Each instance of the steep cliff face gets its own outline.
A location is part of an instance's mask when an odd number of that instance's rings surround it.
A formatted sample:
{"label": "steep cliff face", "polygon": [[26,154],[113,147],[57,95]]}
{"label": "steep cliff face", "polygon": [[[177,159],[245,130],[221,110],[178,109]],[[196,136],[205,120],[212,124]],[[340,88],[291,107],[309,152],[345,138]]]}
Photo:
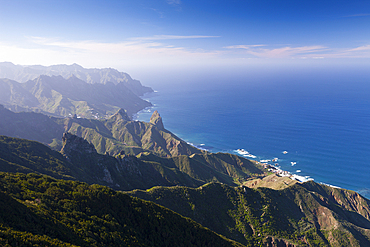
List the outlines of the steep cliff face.
{"label": "steep cliff face", "polygon": [[163,130],[164,130],[164,127],[162,119],[157,110],[155,110],[152,115],[150,119],[150,123],[151,123],[157,127],[158,129]]}

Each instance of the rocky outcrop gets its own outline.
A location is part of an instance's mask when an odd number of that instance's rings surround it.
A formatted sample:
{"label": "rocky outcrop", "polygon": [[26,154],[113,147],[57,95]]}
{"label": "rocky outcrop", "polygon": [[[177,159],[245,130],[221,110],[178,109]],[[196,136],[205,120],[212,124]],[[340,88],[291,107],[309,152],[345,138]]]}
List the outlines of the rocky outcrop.
{"label": "rocky outcrop", "polygon": [[280,239],[273,237],[269,236],[268,238],[267,236],[264,242],[264,243],[266,247],[297,247],[297,245],[291,243],[286,240],[282,239]]}
{"label": "rocky outcrop", "polygon": [[97,152],[93,144],[89,143],[89,142],[82,138],[67,132],[65,133],[64,133],[62,138],[63,146],[61,153],[67,157],[67,158],[71,155],[75,155],[76,153],[81,154],[86,154],[97,153]]}
{"label": "rocky outcrop", "polygon": [[120,108],[115,114],[110,117],[111,120],[113,121],[117,121],[121,120],[126,121],[131,121],[131,120],[127,113],[124,109]]}
{"label": "rocky outcrop", "polygon": [[152,115],[150,119],[150,123],[151,123],[157,127],[158,129],[163,130],[164,130],[164,127],[162,119],[160,115],[157,110],[155,110]]}

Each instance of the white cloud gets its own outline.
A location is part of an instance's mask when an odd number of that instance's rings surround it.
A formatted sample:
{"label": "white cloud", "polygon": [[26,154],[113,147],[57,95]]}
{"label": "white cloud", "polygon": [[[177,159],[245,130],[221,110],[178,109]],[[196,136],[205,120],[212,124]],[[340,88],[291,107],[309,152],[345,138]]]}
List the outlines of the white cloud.
{"label": "white cloud", "polygon": [[251,49],[251,48],[264,46],[266,46],[261,44],[259,45],[237,45],[224,47],[224,48],[231,49]]}
{"label": "white cloud", "polygon": [[173,5],[177,5],[181,4],[181,0],[167,0],[167,3]]}
{"label": "white cloud", "polygon": [[137,37],[131,38],[129,39],[135,41],[139,41],[158,40],[168,40],[185,39],[192,39],[211,38],[218,38],[221,36],[213,36],[195,35],[184,36],[178,35],[153,35],[155,36],[143,37]]}
{"label": "white cloud", "polygon": [[370,13],[359,13],[361,14],[348,15],[344,17],[361,17],[370,16]]}
{"label": "white cloud", "polygon": [[78,63],[85,67],[112,67],[125,70],[165,67],[186,66],[200,66],[216,64],[223,65],[253,63],[254,59],[263,58],[261,61],[268,61],[265,59],[271,59],[275,60],[288,58],[307,59],[330,58],[370,58],[370,45],[366,45],[343,49],[345,48],[338,49],[319,45],[309,46],[284,46],[280,47],[262,44],[246,45],[233,45],[212,50],[196,49],[190,49],[186,47],[176,46],[170,43],[171,40],[188,39],[216,38],[218,36],[212,36],[192,35],[188,36],[174,35],[158,35],[149,37],[139,37],[128,39],[124,42],[108,43],[90,40],[80,41],[67,41],[56,38],[34,37],[28,37],[26,42],[23,46],[3,43],[0,42],[0,57],[1,61],[8,61],[19,64],[40,64],[45,65]]}
{"label": "white cloud", "polygon": [[313,53],[318,53],[322,52],[327,49],[326,47],[322,46],[309,46],[293,47],[285,46],[287,47],[275,48],[266,48],[265,49],[266,45],[262,45],[261,44],[257,45],[237,45],[225,47],[225,48],[230,49],[244,49],[246,54],[252,55],[256,57],[263,58],[292,58],[298,56],[306,56]]}
{"label": "white cloud", "polygon": [[77,63],[87,67],[110,67],[130,69],[131,68],[185,65],[187,64],[206,63],[210,61],[214,61],[218,55],[218,51],[205,51],[201,49],[191,49],[175,46],[165,42],[162,40],[177,39],[209,38],[211,36],[188,36],[160,35],[151,37],[135,38],[123,42],[111,43],[107,43],[95,41],[66,41],[54,38],[34,37],[28,37],[27,48],[8,44],[0,43],[0,59],[3,61],[8,61],[19,64],[40,64],[44,65],[59,64],[68,64]]}
{"label": "white cloud", "polygon": [[350,51],[350,52],[353,51],[370,51],[370,45],[364,45],[366,46],[362,46],[355,48],[347,50]]}

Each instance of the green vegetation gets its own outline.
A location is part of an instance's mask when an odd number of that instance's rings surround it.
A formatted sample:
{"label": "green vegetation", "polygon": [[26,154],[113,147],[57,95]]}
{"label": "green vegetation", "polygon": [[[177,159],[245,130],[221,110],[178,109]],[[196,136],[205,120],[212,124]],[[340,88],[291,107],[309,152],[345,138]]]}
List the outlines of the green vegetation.
{"label": "green vegetation", "polygon": [[[370,246],[370,202],[354,192],[309,182],[303,184],[275,175],[268,176],[260,165],[235,155],[202,151],[188,144],[165,129],[160,115],[155,111],[149,123],[131,120],[126,111],[116,106],[104,92],[104,88],[127,90],[118,82],[97,85],[103,93],[95,96],[97,101],[87,101],[76,96],[79,86],[86,88],[75,76],[68,80],[61,78],[41,77],[22,86],[6,79],[0,82],[0,97],[7,97],[6,90],[17,92],[12,99],[21,102],[27,102],[28,108],[21,104],[11,106],[18,109],[36,109],[41,104],[43,110],[62,115],[89,112],[89,117],[114,114],[108,118],[89,119],[76,117],[57,118],[31,112],[14,113],[0,105],[0,134],[35,140],[31,141],[0,135],[0,246],[105,246],[110,245],[143,246],[240,246],[239,242],[246,246]],[[94,94],[94,86],[88,86],[81,98]],[[65,88],[55,82],[62,82],[70,86]],[[125,191],[134,190],[125,194],[111,189]],[[133,89],[141,91],[138,83]],[[39,142],[49,145],[53,150]],[[56,178],[70,181],[55,180]]]}
{"label": "green vegetation", "polygon": [[[151,153],[142,153],[138,156],[121,154],[114,157],[107,155],[98,154],[94,146],[83,139],[74,135],[66,133],[63,138],[62,149],[61,153],[54,151],[38,142],[4,136],[0,136],[0,157],[1,171],[46,174],[58,178],[77,180],[91,184],[97,183],[121,190],[146,189],[160,185],[168,186],[181,185],[192,187],[197,187],[207,182],[216,181],[235,186],[234,178],[239,181],[256,173],[263,174],[262,168],[256,167],[249,161],[234,155],[204,153],[199,155],[165,158],[157,156]],[[215,163],[221,164],[216,167]]]}
{"label": "green vegetation", "polygon": [[0,163],[1,171],[6,172],[21,172],[26,173],[35,172],[41,174],[46,174],[56,178],[73,179],[72,166],[59,152],[53,150],[42,144],[37,142],[3,136],[0,136]]}
{"label": "green vegetation", "polygon": [[199,224],[172,211],[151,202],[147,202],[112,190],[107,187],[96,185],[89,185],[79,182],[56,180],[49,177],[33,174],[23,175],[25,174],[0,173],[0,244],[4,246],[149,246],[243,246],[219,235],[203,227]]}
{"label": "green vegetation", "polygon": [[[122,194],[102,186],[87,185],[96,183],[109,186],[118,190],[145,189],[128,192],[133,196],[157,203],[197,222],[215,232],[246,246],[268,246],[281,244],[294,246],[370,246],[370,202],[355,192],[330,187],[312,182],[294,184],[284,189],[276,190],[261,187],[256,189],[245,187],[234,187],[236,183],[258,176],[265,180],[263,170],[250,161],[234,155],[204,153],[164,158],[149,152],[134,155],[120,154],[115,157],[97,153],[94,145],[79,137],[66,133],[63,138],[61,153],[54,151],[40,143],[16,138],[0,136],[0,170],[14,173],[2,173],[0,183],[1,210],[0,217],[0,244],[39,246],[67,246],[71,245],[84,246],[102,246],[115,241],[129,245],[151,246],[169,236],[165,234],[158,238],[159,229],[169,231],[157,223],[138,223],[141,227],[148,224],[155,229],[148,232],[136,231],[134,235],[129,229],[138,227],[118,220],[116,211],[128,210],[109,205],[112,195],[119,205],[128,198],[134,210],[129,211],[135,218],[141,212],[155,222],[157,213],[140,207],[135,203],[148,206],[154,205]],[[42,174],[46,174],[58,178],[87,182],[88,184],[74,181],[58,181]],[[267,184],[278,178],[270,176]],[[189,186],[164,187],[172,185],[182,185]],[[29,173],[15,175],[14,172]],[[145,234],[154,235],[148,239]],[[94,197],[102,194],[101,199]],[[117,220],[112,222],[110,216]],[[196,242],[201,245],[206,243]]]}
{"label": "green vegetation", "polygon": [[[266,245],[280,242],[289,243],[299,246],[370,246],[370,232],[369,201],[354,192],[332,188],[312,182],[301,184],[295,184],[283,190],[274,190],[266,188],[251,189],[247,187],[232,188],[224,184],[212,183],[204,185],[196,189],[184,187],[155,187],[145,191],[136,189],[128,194],[160,204],[198,222],[212,230],[247,246],[255,246],[251,243],[262,243]],[[356,209],[353,205],[357,205]]]}

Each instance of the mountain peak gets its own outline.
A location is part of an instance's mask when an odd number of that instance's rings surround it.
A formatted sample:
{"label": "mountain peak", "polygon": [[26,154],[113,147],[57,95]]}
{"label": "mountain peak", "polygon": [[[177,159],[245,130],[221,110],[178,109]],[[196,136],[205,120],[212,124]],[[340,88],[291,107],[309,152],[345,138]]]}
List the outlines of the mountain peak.
{"label": "mountain peak", "polygon": [[131,121],[130,117],[127,114],[126,110],[125,110],[122,108],[120,108],[115,114],[110,117],[111,118],[115,118],[117,120],[121,119],[125,121]]}
{"label": "mountain peak", "polygon": [[155,110],[152,115],[150,119],[150,123],[151,123],[157,127],[159,129],[164,130],[164,127],[162,119],[160,115],[157,110]]}
{"label": "mountain peak", "polygon": [[12,67],[12,68],[17,66],[11,62],[0,62],[0,66],[2,66],[10,68]]}
{"label": "mountain peak", "polygon": [[70,65],[70,67],[81,69],[82,69],[84,68],[80,65],[76,63],[72,63],[74,64]]}

